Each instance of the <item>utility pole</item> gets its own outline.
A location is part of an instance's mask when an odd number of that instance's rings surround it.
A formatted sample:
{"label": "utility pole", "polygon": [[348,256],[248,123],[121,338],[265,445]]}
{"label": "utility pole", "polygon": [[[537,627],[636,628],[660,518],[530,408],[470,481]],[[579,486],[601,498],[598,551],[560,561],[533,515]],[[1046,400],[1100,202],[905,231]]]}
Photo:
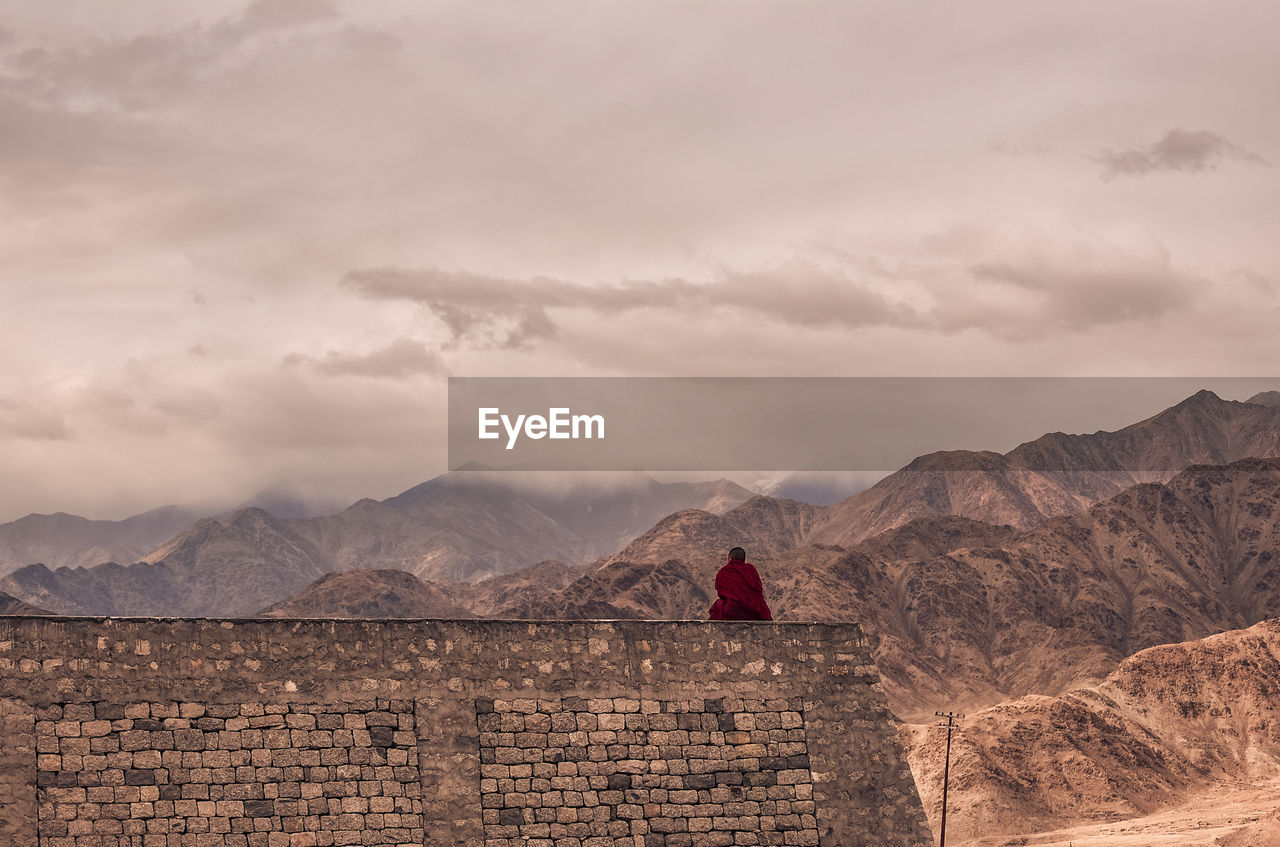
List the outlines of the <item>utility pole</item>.
{"label": "utility pole", "polygon": [[945,847],[948,785],[949,781],[949,759],[952,733],[955,726],[954,721],[962,719],[965,715],[952,713],[935,712],[936,716],[946,718],[946,724],[939,723],[939,727],[944,725],[947,731],[946,742],[946,754],[944,768],[944,777],[940,841],[939,847]]}

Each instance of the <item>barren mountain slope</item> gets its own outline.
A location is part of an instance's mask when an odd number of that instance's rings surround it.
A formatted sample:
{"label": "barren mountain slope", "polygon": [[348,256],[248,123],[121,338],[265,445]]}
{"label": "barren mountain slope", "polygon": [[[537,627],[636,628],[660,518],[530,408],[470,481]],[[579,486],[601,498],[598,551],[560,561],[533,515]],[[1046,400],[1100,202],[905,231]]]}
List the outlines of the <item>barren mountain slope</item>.
{"label": "barren mountain slope", "polygon": [[261,611],[258,616],[289,618],[467,618],[472,616],[466,609],[457,604],[438,585],[423,582],[407,572],[391,569],[359,569],[326,574],[298,593]]}
{"label": "barren mountain slope", "polygon": [[806,509],[759,497],[720,517],[690,511],[669,517],[607,564],[558,592],[504,609],[504,615],[538,617],[639,616],[646,617],[705,617],[717,567],[730,543],[740,540],[763,575],[769,600],[778,619],[858,620],[870,637],[891,705],[900,716],[926,714],[943,705],[971,709],[1027,693],[1053,694],[1106,676],[1121,659],[1141,649],[1249,625],[1280,612],[1280,568],[1273,551],[1280,550],[1280,460],[1247,460],[1227,467],[1192,467],[1166,484],[1142,484],[1073,518],[1059,518],[1023,532],[956,517],[921,519],[846,549],[835,545],[788,546]]}
{"label": "barren mountain slope", "polygon": [[[1103,683],[1055,697],[1029,696],[994,706],[964,719],[953,740],[947,840],[1000,844],[1007,838],[1094,821],[1140,817],[1200,795],[1219,783],[1266,784],[1280,778],[1280,619],[1199,640],[1147,649],[1123,661]],[[941,799],[943,730],[933,724],[905,726],[902,731],[924,805],[936,828]]]}
{"label": "barren mountain slope", "polygon": [[1070,515],[1141,482],[1164,481],[1192,464],[1224,464],[1244,458],[1280,456],[1280,408],[1268,405],[1264,394],[1246,402],[1224,401],[1211,392],[1202,391],[1151,418],[1116,431],[1077,435],[1050,432],[1003,455],[989,452],[953,451],[924,455],[869,489],[828,508],[824,520],[806,537],[809,542],[851,544],[918,517],[942,514],[961,515],[991,523],[1028,527],[1052,517]]}
{"label": "barren mountain slope", "polygon": [[293,595],[262,610],[259,616],[325,618],[368,618],[495,617],[504,606],[523,601],[541,599],[550,591],[565,587],[583,572],[554,561],[545,561],[516,572],[472,583],[422,580],[404,571],[393,569],[358,569],[328,573]]}
{"label": "barren mountain slope", "polygon": [[191,524],[200,516],[182,507],[168,506],[118,521],[92,520],[79,516],[62,513],[48,515],[32,514],[8,523],[0,524],[0,576],[30,564],[41,562],[53,567],[86,567],[109,561],[135,561],[164,541]]}
{"label": "barren mountain slope", "polygon": [[637,617],[646,618],[704,618],[713,597],[714,575],[728,549],[738,543],[749,549],[752,560],[771,561],[796,547],[819,508],[801,502],[757,496],[719,516],[703,510],[686,510],[667,516],[600,567],[591,570],[561,590],[526,596],[498,611],[501,616],[536,618]]}
{"label": "barren mountain slope", "polygon": [[750,492],[724,480],[699,483],[660,483],[641,473],[603,483],[584,482],[544,490],[515,476],[474,472],[445,474],[376,505],[408,516],[406,521],[382,514],[374,535],[365,530],[361,521],[334,519],[298,528],[306,534],[316,527],[318,545],[333,552],[343,566],[393,566],[423,577],[469,581],[512,572],[547,559],[577,564],[601,558],[669,513],[688,507],[722,510],[750,497]]}
{"label": "barren mountain slope", "polygon": [[711,601],[706,582],[698,579],[682,563],[674,560],[662,563],[639,565],[624,562],[608,563],[594,570],[557,592],[523,596],[497,612],[495,617],[525,619],[684,619],[705,617]]}
{"label": "barren mountain slope", "polygon": [[503,574],[472,583],[445,582],[438,584],[454,601],[479,617],[498,617],[504,608],[526,602],[540,600],[552,592],[565,588],[584,573],[585,568],[573,568],[553,560],[547,560],[508,574]]}
{"label": "barren mountain slope", "polygon": [[1273,390],[1261,392],[1248,399],[1248,403],[1276,408],[1280,408],[1280,391]]}
{"label": "barren mountain slope", "polygon": [[1142,482],[1166,481],[1191,464],[1224,463],[1244,458],[1280,455],[1280,408],[1268,407],[1262,394],[1249,403],[1223,401],[1211,392],[1203,391],[1149,419],[1117,431],[1083,435],[1047,434],[1004,455],[991,452],[953,451],[924,455],[869,489],[827,508],[777,498],[757,497],[721,516],[684,512],[667,516],[612,557],[610,561],[655,562],[677,559],[687,562],[739,543],[758,559],[802,544],[852,545],[920,518],[957,515],[993,524],[1030,528],[1052,517],[1071,516]]}
{"label": "barren mountain slope", "polygon": [[815,592],[837,596],[843,585],[853,586],[861,608],[838,611],[861,622],[872,640],[891,703],[899,715],[926,714],[945,705],[968,710],[1026,693],[1052,694],[1108,674],[1119,660],[1146,647],[1210,635],[1280,614],[1280,566],[1273,551],[1280,550],[1280,460],[1249,460],[1226,467],[1192,467],[1165,485],[1143,484],[1076,517],[1053,520],[995,546],[966,545],[932,558],[880,558],[860,545],[824,573],[814,572],[784,595],[786,607],[821,614],[823,602],[810,599]]}
{"label": "barren mountain slope", "polygon": [[47,610],[41,609],[26,603],[4,592],[0,592],[0,615],[45,615],[50,614]]}
{"label": "barren mountain slope", "polygon": [[593,548],[592,559],[608,555],[621,548],[663,516],[686,509],[698,509],[720,515],[753,497],[751,491],[725,479],[697,482],[659,482],[644,474],[629,474],[622,478],[591,486],[579,485],[563,490],[555,486],[542,490],[531,485],[520,488],[521,496],[538,509],[581,538]]}
{"label": "barren mountain slope", "polygon": [[592,554],[592,549],[579,538],[509,491],[450,486],[422,503],[397,505],[394,501],[361,500],[337,515],[289,521],[289,526],[331,557],[338,568],[396,568],[424,578],[461,580],[508,572],[550,557],[575,561]]}
{"label": "barren mountain slope", "polygon": [[673,558],[686,560],[707,556],[722,557],[732,546],[741,545],[755,558],[772,556],[801,545],[815,522],[823,513],[822,508],[798,501],[756,496],[721,515],[701,510],[687,510],[668,515],[610,558],[610,562],[658,562]]}
{"label": "barren mountain slope", "polygon": [[265,602],[288,596],[332,568],[325,556],[281,522],[259,509],[245,509],[224,522],[205,518],[150,555],[147,561],[127,566],[111,563],[88,568],[47,568],[41,564],[28,566],[0,580],[0,588],[21,599],[60,614],[234,616],[252,614]]}
{"label": "barren mountain slope", "polygon": [[[294,594],[324,572],[357,568],[395,568],[426,578],[465,580],[504,575],[549,559],[579,563],[596,559],[603,551],[568,527],[588,525],[593,509],[604,515],[602,537],[611,538],[620,531],[630,538],[672,510],[691,504],[716,509],[749,497],[749,492],[723,480],[705,483],[659,483],[642,474],[611,482],[607,487],[574,484],[553,495],[473,474],[456,474],[438,478],[385,501],[362,500],[337,515],[277,520],[258,509],[241,510],[234,515],[201,521],[140,559],[146,566],[107,565],[89,568],[28,568],[6,580],[17,597],[38,600],[59,613],[106,613],[235,615],[249,613]],[[517,598],[519,580],[492,584],[493,596],[473,599],[488,612]],[[258,534],[228,529],[246,514],[262,515],[274,530]],[[544,590],[562,587],[568,580],[551,579]],[[562,518],[564,523],[534,505],[540,504]]]}

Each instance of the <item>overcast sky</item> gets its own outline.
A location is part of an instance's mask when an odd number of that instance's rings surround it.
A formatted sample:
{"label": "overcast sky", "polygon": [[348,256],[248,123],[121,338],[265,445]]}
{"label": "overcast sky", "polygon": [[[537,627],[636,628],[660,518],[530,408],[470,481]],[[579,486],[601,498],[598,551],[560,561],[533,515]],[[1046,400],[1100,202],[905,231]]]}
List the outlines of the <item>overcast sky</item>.
{"label": "overcast sky", "polygon": [[428,2],[0,0],[0,521],[38,510],[116,517],[165,503],[244,496],[276,482],[343,498],[384,497],[442,470],[447,375],[1274,375],[1280,357],[1280,4],[1259,2],[729,2]]}

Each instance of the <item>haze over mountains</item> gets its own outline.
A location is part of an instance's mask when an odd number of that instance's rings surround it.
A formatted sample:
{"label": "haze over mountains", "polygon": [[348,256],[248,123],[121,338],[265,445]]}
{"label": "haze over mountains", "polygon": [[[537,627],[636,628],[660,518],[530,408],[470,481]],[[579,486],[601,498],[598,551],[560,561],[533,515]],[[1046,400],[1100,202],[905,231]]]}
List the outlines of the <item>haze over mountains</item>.
{"label": "haze over mountains", "polygon": [[[691,608],[710,587],[711,563],[730,544],[743,543],[757,560],[813,544],[848,547],[919,518],[958,515],[992,524],[1031,527],[1051,517],[1075,514],[1142,481],[1169,479],[1178,468],[1195,463],[1219,464],[1248,456],[1280,455],[1280,410],[1268,393],[1241,404],[1202,391],[1166,411],[1121,430],[1084,435],[1048,434],[1004,454],[955,451],[925,455],[866,490],[828,507],[758,496],[744,512],[731,509],[752,495],[732,482],[661,483],[641,474],[612,479],[605,484],[558,489],[520,484],[522,478],[475,472],[441,476],[384,501],[362,500],[334,515],[288,519],[257,508],[195,522],[168,541],[132,558],[137,564],[50,568],[33,564],[0,580],[0,589],[59,613],[249,615],[298,591],[327,572],[357,568],[392,568],[442,582],[477,581],[551,559],[577,566],[606,556],[610,562],[596,580],[619,579],[612,593],[582,591],[582,598],[613,597],[606,605],[644,615],[682,607],[657,589],[646,603],[623,597],[650,590],[640,579],[617,574],[619,565],[684,561],[690,575],[664,574],[665,591],[683,591]],[[503,608],[511,614],[586,614],[545,596]],[[25,542],[31,551],[75,543],[65,541]]]}
{"label": "haze over mountains", "polygon": [[7,523],[0,523],[0,576],[32,563],[43,563],[50,567],[88,567],[107,562],[133,563],[140,560],[161,544],[203,517],[229,517],[246,508],[259,508],[278,518],[309,517],[338,511],[342,506],[322,497],[304,496],[285,487],[274,487],[259,492],[251,498],[231,508],[216,506],[165,506],[120,520],[93,520],[65,513],[31,514]]}
{"label": "haze over mountains", "polygon": [[0,576],[37,561],[72,567],[89,567],[109,561],[136,562],[158,544],[188,526],[201,516],[192,510],[176,506],[168,506],[118,521],[100,521],[63,513],[45,515],[32,514],[8,523],[0,524]]}
{"label": "haze over mountains", "polygon": [[50,568],[40,564],[28,565],[0,580],[15,595],[61,614],[238,616],[252,614],[295,593],[325,573],[354,568],[393,568],[427,578],[477,581],[551,559],[580,564],[610,553],[663,515],[688,507],[723,510],[750,497],[750,492],[730,482],[660,483],[642,474],[556,491],[513,485],[501,478],[479,472],[441,476],[385,501],[361,500],[336,515],[307,518],[278,518],[259,508],[243,509],[223,518],[203,518],[130,564]]}

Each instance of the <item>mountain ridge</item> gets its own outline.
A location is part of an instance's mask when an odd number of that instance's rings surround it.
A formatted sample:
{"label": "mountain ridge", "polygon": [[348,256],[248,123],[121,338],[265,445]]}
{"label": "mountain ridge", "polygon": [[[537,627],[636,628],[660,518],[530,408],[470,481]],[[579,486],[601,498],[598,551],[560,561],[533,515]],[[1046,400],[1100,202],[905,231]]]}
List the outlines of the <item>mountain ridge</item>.
{"label": "mountain ridge", "polygon": [[757,497],[720,517],[689,510],[669,517],[622,552],[561,590],[503,609],[503,615],[518,617],[705,617],[709,590],[728,544],[742,525],[764,527],[762,514],[778,518],[786,533],[772,546],[745,547],[762,574],[777,619],[857,620],[868,634],[892,709],[908,718],[949,704],[972,709],[1025,693],[1056,694],[1074,685],[1103,678],[1123,657],[1149,646],[1241,627],[1280,613],[1280,572],[1272,551],[1280,548],[1280,459],[1246,459],[1228,466],[1194,465],[1166,483],[1141,483],[1079,514],[1021,529],[954,516],[925,516],[848,547],[828,544],[789,545],[803,521],[776,501]]}
{"label": "mountain ridge", "polygon": [[[322,574],[330,571],[392,567],[428,580],[481,581],[548,560],[589,561],[608,552],[595,546],[601,539],[628,538],[673,509],[692,504],[720,508],[750,497],[752,493],[723,479],[704,483],[661,483],[646,476],[552,494],[502,486],[496,479],[469,473],[436,478],[383,501],[361,499],[335,515],[278,519],[258,507],[243,508],[224,516],[200,518],[126,566],[111,562],[89,567],[49,567],[36,563],[1,578],[0,583],[15,596],[64,614],[243,615],[295,594]],[[589,519],[581,513],[592,490],[600,493],[592,502],[610,515],[608,525],[590,540],[568,528]],[[198,548],[211,545],[207,556]]]}
{"label": "mountain ridge", "polygon": [[[1280,618],[1272,618],[1248,627],[1189,641],[1151,647],[1126,658],[1101,682],[1052,697],[1033,695],[995,705],[963,719],[953,741],[948,827],[959,842],[1007,843],[1002,839],[1091,821],[1120,820],[1178,805],[1188,796],[1234,780],[1261,785],[1280,778]],[[941,801],[943,731],[937,726],[907,725],[901,731],[926,810],[934,817]]]}

